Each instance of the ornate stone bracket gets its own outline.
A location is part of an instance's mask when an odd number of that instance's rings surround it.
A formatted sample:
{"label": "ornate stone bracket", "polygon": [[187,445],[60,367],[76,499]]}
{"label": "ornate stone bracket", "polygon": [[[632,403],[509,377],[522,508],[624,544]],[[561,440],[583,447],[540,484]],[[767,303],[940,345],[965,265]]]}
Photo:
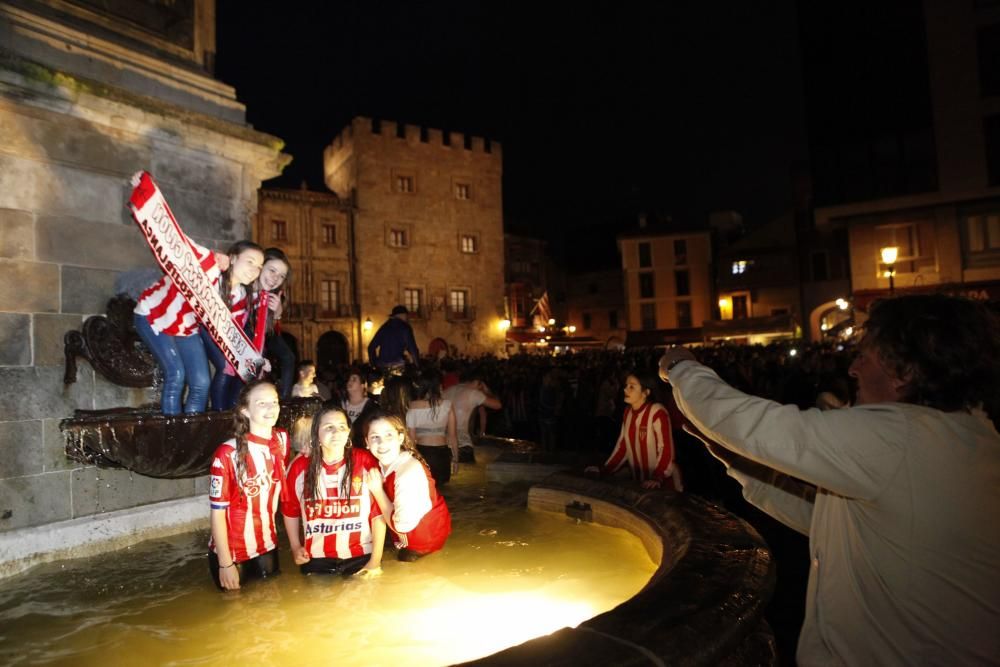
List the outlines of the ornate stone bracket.
{"label": "ornate stone bracket", "polygon": [[132,313],[136,302],[124,294],[119,294],[108,301],[106,315],[91,316],[84,321],[81,331],[68,331],[64,337],[65,366],[64,383],[71,384],[77,380],[77,357],[82,357],[89,361],[96,372],[115,384],[128,387],[141,388],[152,386],[154,382],[155,361],[148,349],[141,344],[132,322]]}

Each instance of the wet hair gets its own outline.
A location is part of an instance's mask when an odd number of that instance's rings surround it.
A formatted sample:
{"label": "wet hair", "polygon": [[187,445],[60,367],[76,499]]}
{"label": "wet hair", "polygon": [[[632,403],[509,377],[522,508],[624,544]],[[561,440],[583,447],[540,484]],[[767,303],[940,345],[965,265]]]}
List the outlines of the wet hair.
{"label": "wet hair", "polygon": [[408,430],[403,419],[395,414],[389,414],[382,410],[376,410],[370,416],[365,427],[365,440],[367,445],[368,433],[373,423],[380,420],[387,421],[396,431],[402,435],[401,451],[407,451],[424,466],[429,469],[428,465],[417,449],[409,434]]}
{"label": "wet hair", "polygon": [[242,495],[247,473],[247,462],[249,455],[249,451],[247,435],[250,431],[250,419],[242,413],[244,409],[249,409],[249,396],[256,388],[266,385],[277,391],[270,381],[255,379],[246,384],[239,393],[233,412],[233,426],[236,445],[236,472],[238,485]]}
{"label": "wet hair", "polygon": [[383,389],[379,397],[379,403],[383,412],[405,419],[413,391],[413,384],[408,376],[390,376],[385,381]]}
{"label": "wet hair", "polygon": [[661,403],[660,390],[660,381],[657,375],[645,369],[633,369],[624,375],[625,380],[630,376],[635,377],[638,381],[642,390],[648,391],[645,401],[647,403]]}
{"label": "wet hair", "polygon": [[413,397],[419,400],[427,400],[432,411],[434,418],[437,418],[437,408],[440,404],[442,399],[441,382],[442,377],[440,372],[436,368],[428,367],[420,372],[414,381],[413,386]]}
{"label": "wet hair", "polygon": [[[323,497],[322,478],[323,454],[319,436],[319,428],[323,417],[330,413],[341,414],[348,425],[350,421],[346,412],[341,407],[326,404],[313,415],[310,434],[310,443],[308,452],[309,464],[305,472],[303,491],[304,497],[309,500],[313,500]],[[353,473],[353,444],[349,436],[344,448],[345,473],[341,481],[340,490],[340,497],[346,497],[350,488],[351,480]]]}
{"label": "wet hair", "polygon": [[996,391],[1000,383],[1000,316],[983,303],[941,294],[929,294],[894,297],[877,301],[871,309],[869,318],[864,325],[864,343],[872,345],[887,370],[906,383],[902,389],[904,401],[949,412],[982,406],[995,423],[1000,415],[1000,392]]}

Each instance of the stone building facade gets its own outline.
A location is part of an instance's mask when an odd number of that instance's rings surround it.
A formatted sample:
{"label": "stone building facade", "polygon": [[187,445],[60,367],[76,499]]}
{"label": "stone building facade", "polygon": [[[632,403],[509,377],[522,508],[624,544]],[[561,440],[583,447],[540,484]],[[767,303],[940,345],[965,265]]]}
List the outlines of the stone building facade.
{"label": "stone building facade", "polygon": [[325,184],[342,199],[353,202],[356,258],[355,271],[359,323],[373,322],[371,328],[362,326],[361,346],[353,351],[364,358],[370,337],[396,304],[407,305],[421,354],[444,343],[467,355],[503,351],[505,337],[499,323],[504,319],[504,245],[501,192],[502,157],[500,144],[480,137],[357,116],[324,151]]}
{"label": "stone building facade", "polygon": [[[89,315],[103,313],[120,271],[154,266],[152,255],[124,206],[130,192],[129,176],[141,168],[152,172],[185,231],[200,243],[219,249],[249,235],[260,181],[277,175],[287,162],[280,140],[249,128],[233,89],[211,77],[210,68],[214,55],[214,1],[204,0],[157,4],[132,21],[115,13],[127,5],[101,9],[102,3],[24,0],[0,3],[0,387],[0,532],[206,493],[205,479],[161,480],[80,465],[66,459],[58,422],[76,409],[133,406],[156,399],[152,392],[119,388],[98,377],[82,359],[76,383],[63,385],[63,335]],[[144,25],[141,19],[161,11],[178,13]]]}
{"label": "stone building facade", "polygon": [[312,191],[263,188],[260,192],[258,213],[254,239],[264,247],[279,247],[288,255],[291,265],[291,279],[285,289],[285,309],[281,322],[282,333],[293,343],[299,359],[311,359],[322,366],[349,362],[358,356],[362,334],[355,290],[353,252],[354,242],[352,205],[333,194]]}

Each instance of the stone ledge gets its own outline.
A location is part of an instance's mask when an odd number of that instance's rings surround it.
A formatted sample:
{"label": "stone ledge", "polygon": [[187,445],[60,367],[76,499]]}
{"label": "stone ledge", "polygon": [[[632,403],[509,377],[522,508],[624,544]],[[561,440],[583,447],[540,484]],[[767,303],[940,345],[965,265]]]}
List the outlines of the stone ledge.
{"label": "stone ledge", "polygon": [[208,496],[198,496],[107,513],[97,516],[70,520],[0,533],[0,579],[20,573],[38,564],[69,558],[91,556],[124,548],[141,541],[190,531],[208,526]]}
{"label": "stone ledge", "polygon": [[728,665],[777,663],[773,636],[762,615],[774,589],[775,567],[764,540],[745,522],[696,496],[643,491],[635,486],[594,480],[558,472],[529,491],[529,509],[565,512],[565,506],[575,501],[590,505],[594,522],[613,527],[623,527],[641,538],[659,567],[644,588],[630,600],[573,628],[566,628],[465,665],[563,664],[568,665],[643,664]]}

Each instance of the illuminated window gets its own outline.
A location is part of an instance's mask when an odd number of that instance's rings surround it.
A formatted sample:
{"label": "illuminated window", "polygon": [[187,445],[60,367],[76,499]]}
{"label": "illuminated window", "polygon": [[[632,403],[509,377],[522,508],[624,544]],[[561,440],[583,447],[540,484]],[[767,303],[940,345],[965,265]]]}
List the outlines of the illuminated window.
{"label": "illuminated window", "polygon": [[448,305],[449,311],[453,317],[463,318],[467,316],[468,312],[468,293],[466,290],[457,289],[449,291],[449,298]]}
{"label": "illuminated window", "polygon": [[403,288],[403,303],[407,308],[411,315],[418,316],[421,311],[422,301],[420,289],[412,288]]}
{"label": "illuminated window", "polygon": [[323,310],[327,313],[334,313],[338,310],[339,304],[339,281],[335,280],[329,280],[323,279],[320,284],[320,303]]}
{"label": "illuminated window", "polygon": [[398,228],[391,228],[388,233],[388,245],[397,248],[404,248],[409,246],[409,236],[406,229]]}
{"label": "illuminated window", "polygon": [[322,224],[323,242],[328,245],[335,245],[337,242],[337,233],[336,225],[332,224]]}
{"label": "illuminated window", "polygon": [[748,312],[747,295],[734,295],[732,299],[733,319],[744,319],[748,317]]}
{"label": "illuminated window", "polygon": [[396,191],[400,193],[415,193],[415,180],[413,176],[407,175],[397,175],[395,178],[395,183]]}
{"label": "illuminated window", "polygon": [[283,220],[272,220],[271,225],[271,241],[287,241],[287,223]]}
{"label": "illuminated window", "polygon": [[732,275],[740,275],[745,273],[747,269],[753,265],[753,260],[737,260],[732,262]]}
{"label": "illuminated window", "polygon": [[467,200],[471,199],[471,189],[469,185],[465,183],[455,183],[455,195],[457,199],[462,200]]}
{"label": "illuminated window", "polygon": [[476,236],[472,235],[461,235],[460,240],[460,250],[464,253],[476,253],[478,250],[478,240]]}

